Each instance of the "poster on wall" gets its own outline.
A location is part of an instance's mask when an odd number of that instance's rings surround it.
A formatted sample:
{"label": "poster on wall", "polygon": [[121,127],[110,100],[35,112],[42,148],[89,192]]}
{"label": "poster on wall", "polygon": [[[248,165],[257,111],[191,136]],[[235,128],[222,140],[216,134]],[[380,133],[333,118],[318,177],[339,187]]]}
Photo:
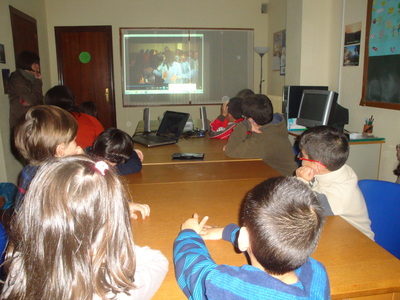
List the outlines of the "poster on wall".
{"label": "poster on wall", "polygon": [[345,26],[345,33],[343,59],[343,66],[359,66],[359,56],[361,36],[361,29],[362,23],[358,22],[351,24]]}
{"label": "poster on wall", "polygon": [[275,71],[280,71],[280,75],[285,75],[286,59],[286,31],[285,30],[274,33],[273,38],[273,55],[272,70]]}

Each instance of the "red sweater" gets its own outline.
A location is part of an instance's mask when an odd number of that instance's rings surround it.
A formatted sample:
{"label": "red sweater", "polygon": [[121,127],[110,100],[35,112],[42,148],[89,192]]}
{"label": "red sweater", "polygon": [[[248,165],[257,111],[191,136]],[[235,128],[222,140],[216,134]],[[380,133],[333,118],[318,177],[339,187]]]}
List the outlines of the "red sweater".
{"label": "red sweater", "polygon": [[92,145],[94,141],[100,133],[104,131],[104,128],[100,122],[94,117],[84,113],[72,112],[72,114],[76,120],[78,124],[78,128],[77,135],[76,139],[77,145],[84,149],[87,147]]}
{"label": "red sweater", "polygon": [[215,119],[215,120],[210,123],[210,138],[219,139],[224,139],[224,140],[228,139],[233,130],[233,129],[236,125],[238,123],[244,120],[243,118],[238,119],[234,122],[229,123],[227,118],[225,116],[221,115]]}

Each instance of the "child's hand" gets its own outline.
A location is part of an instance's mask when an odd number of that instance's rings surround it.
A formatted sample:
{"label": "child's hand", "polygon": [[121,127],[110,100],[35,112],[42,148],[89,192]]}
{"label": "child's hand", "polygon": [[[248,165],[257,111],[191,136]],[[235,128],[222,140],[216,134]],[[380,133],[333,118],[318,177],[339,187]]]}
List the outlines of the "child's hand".
{"label": "child's hand", "polygon": [[260,133],[262,132],[258,129],[262,126],[259,126],[252,118],[248,118],[249,122],[250,120],[251,127],[251,131],[256,133]]}
{"label": "child's hand", "polygon": [[134,150],[137,154],[141,162],[143,162],[144,156],[142,151],[137,149],[134,149]]}
{"label": "child's hand", "polygon": [[142,219],[144,219],[150,215],[150,207],[146,204],[141,204],[130,202],[128,202],[129,204],[130,215],[132,219],[138,219],[136,212],[140,212],[142,216]]}
{"label": "child's hand", "polygon": [[199,223],[199,217],[197,213],[195,213],[192,218],[190,218],[184,222],[181,226],[181,230],[190,229],[194,230],[197,234],[200,234],[204,226],[208,220],[208,216],[203,217],[203,218]]}
{"label": "child's hand", "polygon": [[300,166],[296,171],[296,176],[305,180],[309,182],[310,181],[314,178],[314,170],[312,168],[304,166]]}
{"label": "child's hand", "polygon": [[224,102],[221,107],[221,114],[226,117],[228,113],[228,101],[226,102]]}
{"label": "child's hand", "polygon": [[225,227],[215,227],[207,225],[205,225],[201,231],[200,234],[205,240],[218,240],[222,239],[222,235],[224,228]]}

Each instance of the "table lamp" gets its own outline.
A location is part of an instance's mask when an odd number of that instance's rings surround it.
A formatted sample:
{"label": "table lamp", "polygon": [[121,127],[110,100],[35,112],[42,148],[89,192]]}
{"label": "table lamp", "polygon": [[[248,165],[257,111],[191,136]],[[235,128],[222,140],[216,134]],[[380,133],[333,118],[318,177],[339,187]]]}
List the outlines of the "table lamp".
{"label": "table lamp", "polygon": [[263,70],[262,61],[264,54],[266,54],[269,50],[269,48],[267,47],[254,47],[254,51],[260,55],[261,61],[260,65],[261,65],[260,73],[260,77],[259,92],[261,95],[262,91],[262,82],[264,81],[263,78]]}

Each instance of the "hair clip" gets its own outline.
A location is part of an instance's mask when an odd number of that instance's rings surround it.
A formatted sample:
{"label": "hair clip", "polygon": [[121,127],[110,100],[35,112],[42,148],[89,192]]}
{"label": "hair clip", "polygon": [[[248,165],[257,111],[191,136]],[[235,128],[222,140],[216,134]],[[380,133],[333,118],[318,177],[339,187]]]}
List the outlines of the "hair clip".
{"label": "hair clip", "polygon": [[103,161],[97,161],[95,164],[95,168],[103,175],[105,175],[105,170],[109,170],[109,167],[107,163]]}

